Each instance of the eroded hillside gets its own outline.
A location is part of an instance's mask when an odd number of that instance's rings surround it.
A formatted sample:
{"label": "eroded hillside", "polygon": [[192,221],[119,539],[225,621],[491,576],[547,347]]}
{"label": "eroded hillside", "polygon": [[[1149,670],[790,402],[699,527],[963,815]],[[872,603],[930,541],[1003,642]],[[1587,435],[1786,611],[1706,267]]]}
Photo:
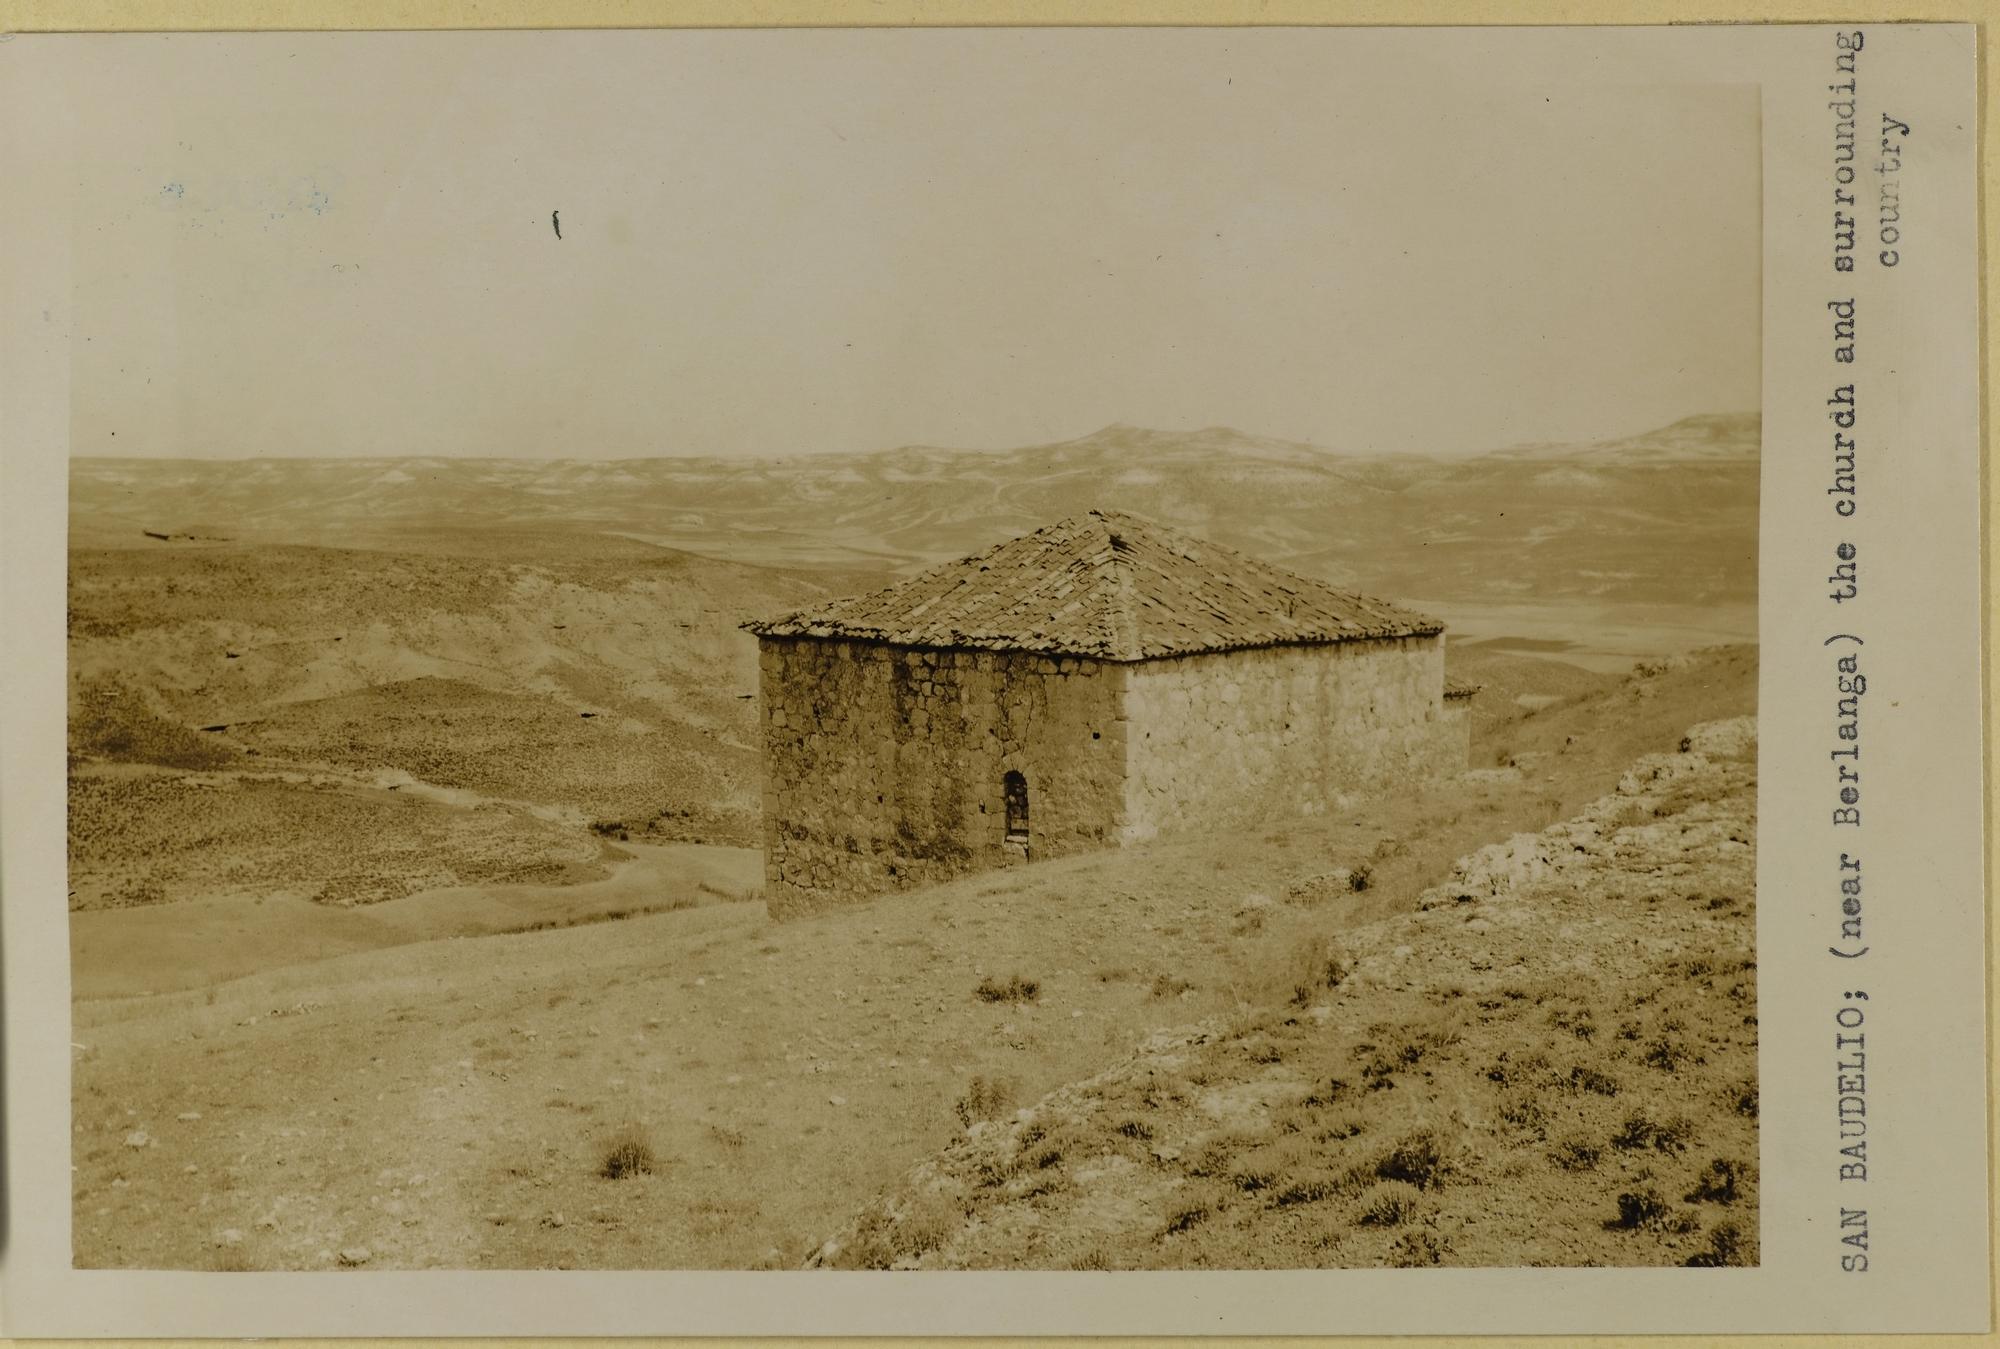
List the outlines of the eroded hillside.
{"label": "eroded hillside", "polygon": [[605,842],[625,838],[748,843],[756,833],[755,644],[737,624],[823,597],[851,580],[734,564],[586,533],[500,536],[430,538],[422,552],[230,544],[73,552],[70,575],[70,858],[73,908],[121,907],[224,893],[292,894],[330,903],[371,902],[439,884],[601,877]]}

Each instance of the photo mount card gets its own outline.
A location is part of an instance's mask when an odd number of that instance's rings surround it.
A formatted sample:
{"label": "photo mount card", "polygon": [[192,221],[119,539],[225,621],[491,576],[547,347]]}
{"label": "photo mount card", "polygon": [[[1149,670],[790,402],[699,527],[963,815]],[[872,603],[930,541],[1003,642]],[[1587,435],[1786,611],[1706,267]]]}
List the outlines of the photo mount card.
{"label": "photo mount card", "polygon": [[7,1205],[0,1327],[11,1335],[1960,1333],[1990,1330],[1976,30],[1965,23],[1722,26],[846,29],[23,35],[0,46],[0,159],[29,211],[7,224],[5,606],[11,645],[0,767]]}

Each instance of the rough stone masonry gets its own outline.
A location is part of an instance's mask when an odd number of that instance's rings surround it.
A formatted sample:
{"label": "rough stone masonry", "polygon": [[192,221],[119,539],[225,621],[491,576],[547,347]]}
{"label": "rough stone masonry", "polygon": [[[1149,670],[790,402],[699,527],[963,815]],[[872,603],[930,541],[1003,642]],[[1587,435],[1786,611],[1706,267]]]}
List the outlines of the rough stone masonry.
{"label": "rough stone masonry", "polygon": [[932,570],[888,589],[745,627],[759,636],[767,899],[774,915],[795,915],[880,892],[938,881],[966,871],[1138,841],[1169,831],[1237,826],[1254,819],[1319,813],[1349,795],[1465,768],[1470,689],[1444,685],[1442,624],[1375,598],[1344,592],[1130,515],[1093,511]]}

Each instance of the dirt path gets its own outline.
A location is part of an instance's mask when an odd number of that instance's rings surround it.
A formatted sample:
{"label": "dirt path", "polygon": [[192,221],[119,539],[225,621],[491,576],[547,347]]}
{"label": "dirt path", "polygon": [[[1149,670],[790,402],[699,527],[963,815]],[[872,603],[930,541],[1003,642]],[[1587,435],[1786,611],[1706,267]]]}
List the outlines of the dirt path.
{"label": "dirt path", "polygon": [[755,891],[761,880],[761,855],[751,850],[688,844],[655,845],[621,843],[604,880],[564,885],[510,884],[437,888],[367,906],[335,907],[284,894],[262,897],[233,893],[150,907],[73,913],[70,927],[73,997],[83,1000],[136,996],[208,987],[266,970],[417,942],[574,925],[729,901]]}

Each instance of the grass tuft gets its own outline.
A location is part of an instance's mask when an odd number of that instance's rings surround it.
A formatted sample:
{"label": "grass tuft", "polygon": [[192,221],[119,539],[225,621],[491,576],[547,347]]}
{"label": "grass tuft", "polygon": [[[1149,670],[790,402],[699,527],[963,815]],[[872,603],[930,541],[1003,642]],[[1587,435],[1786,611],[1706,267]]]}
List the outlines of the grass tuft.
{"label": "grass tuft", "polygon": [[602,1178],[614,1180],[654,1173],[657,1163],[656,1154],[643,1131],[637,1124],[627,1124],[607,1141],[598,1172]]}
{"label": "grass tuft", "polygon": [[1362,1196],[1355,1220],[1360,1225],[1388,1227],[1403,1225],[1418,1213],[1422,1206],[1421,1191],[1406,1182],[1390,1181],[1374,1186]]}
{"label": "grass tuft", "polygon": [[1038,980],[1026,979],[1017,973],[1011,975],[1004,981],[988,976],[975,989],[976,996],[984,1002],[1015,1004],[1035,1001],[1039,995],[1040,984]]}
{"label": "grass tuft", "polygon": [[970,1081],[966,1090],[955,1103],[954,1110],[962,1126],[969,1128],[975,1122],[994,1119],[1006,1113],[1012,1106],[1017,1097],[1017,1086],[1011,1078],[975,1075]]}

